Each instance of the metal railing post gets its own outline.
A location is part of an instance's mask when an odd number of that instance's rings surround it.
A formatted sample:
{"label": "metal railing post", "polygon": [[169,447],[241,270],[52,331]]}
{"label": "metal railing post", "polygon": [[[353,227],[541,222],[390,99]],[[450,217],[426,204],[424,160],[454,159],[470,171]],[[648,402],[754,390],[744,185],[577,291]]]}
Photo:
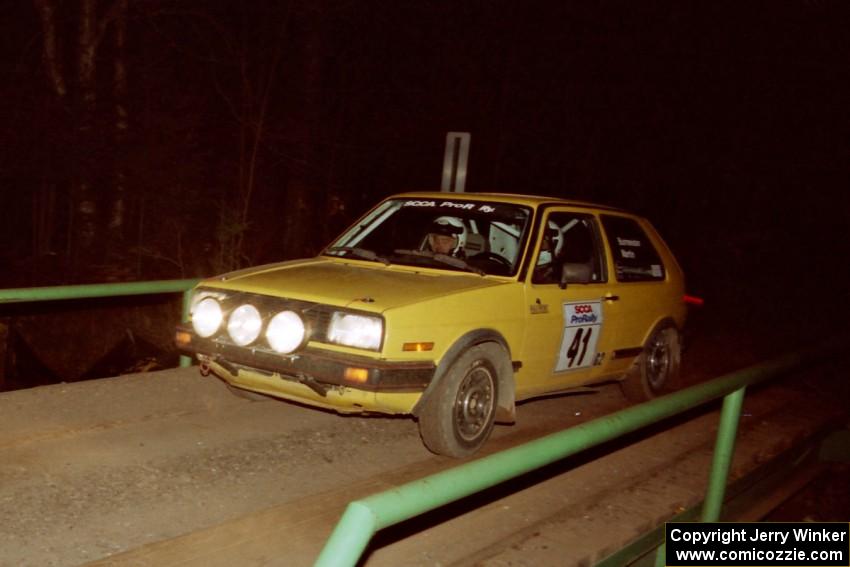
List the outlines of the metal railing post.
{"label": "metal railing post", "polygon": [[[701,522],[715,522],[719,520],[722,510],[728,476],[733,456],[741,410],[745,395],[746,385],[723,397],[724,399],[716,438],[714,455],[701,517]],[[666,563],[666,542],[663,542],[657,550],[655,561],[655,567],[664,567]]]}
{"label": "metal railing post", "polygon": [[[353,502],[349,505],[316,562],[316,567],[335,567],[356,564],[374,534],[378,531],[556,461],[724,396],[709,488],[703,513],[703,521],[715,521],[722,506],[741,408],[746,387],[846,351],[850,336],[839,336],[814,347],[785,355],[644,403],[461,465]],[[665,549],[662,545],[656,555],[656,565],[665,565]],[[351,545],[351,550],[344,550],[345,545]]]}
{"label": "metal railing post", "polygon": [[84,284],[80,285],[26,288],[0,289],[0,303],[13,303],[113,297],[124,296],[183,292],[194,287],[201,280],[197,279],[184,279],[182,280],[169,280],[96,284]]}
{"label": "metal railing post", "polygon": [[[181,322],[187,322],[189,319],[191,305],[192,289],[189,289],[183,292],[182,307]],[[179,367],[184,368],[192,366],[192,358],[184,355],[180,355],[179,360]]]}
{"label": "metal railing post", "polygon": [[[188,321],[191,297],[191,290],[202,280],[196,279],[184,279],[182,280],[173,280],[130,282],[27,288],[0,289],[0,305],[15,303],[70,300],[170,293],[182,293],[182,304],[181,321]],[[180,355],[179,366],[185,367],[191,366],[192,358]]]}
{"label": "metal railing post", "polygon": [[363,552],[378,529],[378,519],[369,507],[355,501],[349,504],[339,522],[340,526],[350,526],[355,529],[338,529],[334,531],[317,559],[315,565],[323,567],[339,567],[356,565]]}
{"label": "metal railing post", "polygon": [[711,472],[701,518],[701,522],[715,522],[719,520],[722,509],[728,475],[734,453],[737,430],[746,387],[746,385],[724,397]]}
{"label": "metal railing post", "polygon": [[655,567],[666,567],[666,542],[662,542],[662,544],[658,547],[655,560]]}

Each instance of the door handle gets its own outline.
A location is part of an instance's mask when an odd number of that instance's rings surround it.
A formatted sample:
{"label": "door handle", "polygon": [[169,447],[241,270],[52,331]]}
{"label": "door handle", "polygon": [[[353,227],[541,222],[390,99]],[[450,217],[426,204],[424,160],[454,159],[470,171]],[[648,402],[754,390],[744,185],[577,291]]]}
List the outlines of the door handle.
{"label": "door handle", "polygon": [[618,295],[610,295],[610,294],[603,297],[603,300],[608,301],[617,301],[620,299]]}

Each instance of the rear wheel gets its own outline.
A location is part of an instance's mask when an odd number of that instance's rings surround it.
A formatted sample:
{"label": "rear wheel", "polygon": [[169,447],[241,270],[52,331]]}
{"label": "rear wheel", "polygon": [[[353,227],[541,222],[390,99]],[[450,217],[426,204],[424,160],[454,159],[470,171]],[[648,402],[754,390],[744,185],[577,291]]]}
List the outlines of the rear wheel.
{"label": "rear wheel", "polygon": [[489,437],[493,427],[498,395],[498,374],[501,358],[506,356],[503,349],[494,343],[485,343],[471,348],[461,355],[442,378],[436,389],[423,407],[419,417],[420,434],[426,447],[434,453],[455,457],[465,457],[477,451]]}
{"label": "rear wheel", "polygon": [[677,384],[680,372],[681,346],[680,336],[676,328],[668,325],[655,330],[647,342],[637,363],[626,379],[621,384],[621,388],[624,394],[628,399],[638,402],[647,401],[671,391]]}

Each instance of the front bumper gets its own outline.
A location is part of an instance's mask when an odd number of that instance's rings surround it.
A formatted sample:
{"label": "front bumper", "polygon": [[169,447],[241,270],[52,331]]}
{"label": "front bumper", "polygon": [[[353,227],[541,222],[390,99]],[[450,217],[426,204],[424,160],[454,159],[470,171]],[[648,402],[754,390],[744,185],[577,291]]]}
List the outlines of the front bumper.
{"label": "front bumper", "polygon": [[285,356],[262,348],[242,347],[219,340],[200,338],[189,325],[180,325],[176,331],[176,345],[182,352],[196,354],[203,361],[216,364],[235,376],[241,369],[271,375],[277,375],[286,380],[304,384],[323,397],[329,387],[340,386],[376,393],[421,393],[428,386],[435,372],[434,362],[394,362],[309,348]]}

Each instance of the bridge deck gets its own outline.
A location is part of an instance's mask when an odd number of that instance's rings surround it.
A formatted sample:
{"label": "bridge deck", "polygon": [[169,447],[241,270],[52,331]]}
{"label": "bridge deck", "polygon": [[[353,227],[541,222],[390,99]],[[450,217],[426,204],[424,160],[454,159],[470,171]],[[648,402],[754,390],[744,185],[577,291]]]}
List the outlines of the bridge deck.
{"label": "bridge deck", "polygon": [[[413,420],[369,417],[345,417],[278,401],[253,402],[234,397],[216,379],[201,377],[194,368],[0,393],[0,565],[78,565],[94,561],[116,565],[311,565],[348,501],[453,466],[457,461],[431,455],[423,448]],[[596,560],[703,497],[717,422],[716,407],[619,442],[610,444],[429,516],[380,533],[369,553],[368,565],[558,565]],[[836,395],[838,369],[821,369],[804,379],[768,386],[748,395],[732,474],[738,477],[836,419],[846,419],[846,395]],[[497,428],[486,452],[499,450],[625,407],[617,387],[605,386],[598,393],[549,398],[520,405],[518,425]]]}

